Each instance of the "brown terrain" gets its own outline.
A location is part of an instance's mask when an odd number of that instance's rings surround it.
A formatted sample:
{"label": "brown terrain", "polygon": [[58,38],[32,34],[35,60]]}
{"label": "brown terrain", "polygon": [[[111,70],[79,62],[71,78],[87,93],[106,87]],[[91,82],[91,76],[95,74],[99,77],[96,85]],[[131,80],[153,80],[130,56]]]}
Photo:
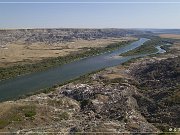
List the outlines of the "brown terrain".
{"label": "brown terrain", "polygon": [[167,53],[151,57],[149,56],[142,58],[114,67],[109,68],[81,78],[73,82],[56,88],[52,91],[48,93],[43,93],[35,95],[15,101],[8,101],[0,104],[0,116],[0,131],[2,132],[23,133],[21,134],[30,133],[52,133],[56,134],[59,133],[76,134],[87,133],[91,134],[98,133],[111,134],[122,133],[135,133],[140,132],[149,134],[165,132],[169,132],[170,127],[175,132],[174,128],[178,129],[180,126],[180,116],[179,118],[180,106],[179,96],[180,90],[180,69],[179,65],[180,61],[180,43],[175,43],[168,51]]}
{"label": "brown terrain", "polygon": [[[169,49],[165,54],[158,55],[141,58],[127,62],[125,64],[105,69],[89,75],[84,76],[68,84],[54,88],[49,92],[45,92],[14,101],[8,101],[0,103],[0,133],[8,133],[23,134],[38,133],[36,134],[49,133],[55,134],[59,133],[76,134],[87,133],[91,134],[98,133],[108,134],[125,133],[146,133],[148,134],[166,132],[171,128],[173,132],[180,127],[180,119],[179,115],[180,109],[180,66],[180,42],[177,40]],[[138,31],[97,29],[93,30],[87,29],[45,29],[33,30],[0,30],[0,67],[11,66],[20,63],[33,63],[51,57],[65,56],[74,52],[78,52],[86,48],[93,47],[91,48],[105,47],[110,44],[123,41],[136,40],[132,35]],[[160,37],[165,38],[180,39],[180,35],[174,34],[161,34]]]}
{"label": "brown terrain", "polygon": [[176,39],[180,39],[180,34],[160,34],[159,36],[162,38],[167,38]]}

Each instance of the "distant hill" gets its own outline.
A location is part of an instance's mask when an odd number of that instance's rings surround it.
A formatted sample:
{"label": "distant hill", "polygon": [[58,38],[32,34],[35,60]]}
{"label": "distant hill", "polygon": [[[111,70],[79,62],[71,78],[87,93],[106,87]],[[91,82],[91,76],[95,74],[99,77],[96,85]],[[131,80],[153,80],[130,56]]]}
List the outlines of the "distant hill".
{"label": "distant hill", "polygon": [[140,34],[143,32],[137,30],[123,29],[72,29],[68,28],[66,29],[27,29],[7,30],[0,30],[0,43],[1,45],[5,45],[10,42],[14,42],[19,40],[24,43],[29,44],[37,42],[42,42],[48,44],[50,44],[62,42],[67,42],[72,41],[75,39],[80,39],[89,40],[105,38],[112,37],[118,38],[116,37],[122,37]]}
{"label": "distant hill", "polygon": [[145,29],[148,31],[159,34],[180,34],[180,29]]}

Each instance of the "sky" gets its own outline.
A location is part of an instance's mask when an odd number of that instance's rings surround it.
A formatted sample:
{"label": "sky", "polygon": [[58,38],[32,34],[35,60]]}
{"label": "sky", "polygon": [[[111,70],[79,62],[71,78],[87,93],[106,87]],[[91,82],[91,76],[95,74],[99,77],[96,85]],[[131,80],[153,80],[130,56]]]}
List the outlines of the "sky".
{"label": "sky", "polygon": [[[9,28],[9,29],[22,28],[165,28],[169,29],[174,28],[180,28],[180,0],[125,0],[58,0],[9,0],[0,0],[0,29],[4,29]],[[43,2],[52,2],[66,2],[68,3],[40,3]],[[109,3],[111,2],[127,2],[125,3]],[[13,2],[11,3],[5,3],[7,2]],[[26,2],[32,2],[30,3],[24,3]],[[34,2],[40,2],[38,3],[32,3]],[[80,3],[82,2],[88,2],[86,3]]]}

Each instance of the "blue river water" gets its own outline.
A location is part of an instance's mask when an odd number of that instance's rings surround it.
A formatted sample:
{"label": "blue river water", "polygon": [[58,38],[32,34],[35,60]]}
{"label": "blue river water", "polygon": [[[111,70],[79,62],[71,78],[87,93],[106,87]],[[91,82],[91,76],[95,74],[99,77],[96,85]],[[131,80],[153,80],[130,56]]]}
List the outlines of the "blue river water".
{"label": "blue river water", "polygon": [[[56,84],[60,84],[67,81],[78,77],[85,74],[104,68],[109,67],[115,66],[123,63],[131,59],[140,56],[119,57],[113,57],[115,56],[119,56],[119,54],[132,50],[140,46],[145,42],[149,40],[149,39],[144,38],[140,38],[139,40],[127,45],[127,46],[118,49],[114,51],[105,53],[100,55],[86,58],[70,63],[52,68],[48,70],[40,72],[33,73],[17,77],[12,79],[1,81],[0,82],[0,101],[2,101],[11,100],[19,97],[20,96],[39,91],[41,89],[51,87]],[[160,50],[159,51],[159,53],[163,53],[163,51],[160,47],[156,49]]]}

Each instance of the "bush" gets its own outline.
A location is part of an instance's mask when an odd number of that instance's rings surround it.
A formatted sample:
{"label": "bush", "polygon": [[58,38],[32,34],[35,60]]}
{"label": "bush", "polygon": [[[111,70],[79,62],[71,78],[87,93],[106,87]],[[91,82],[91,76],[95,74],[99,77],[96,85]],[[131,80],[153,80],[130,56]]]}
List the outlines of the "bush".
{"label": "bush", "polygon": [[59,115],[60,120],[68,120],[69,118],[69,114],[66,112],[64,112],[60,114]]}
{"label": "bush", "polygon": [[32,117],[36,115],[36,112],[32,110],[25,112],[25,117]]}
{"label": "bush", "polygon": [[24,116],[27,117],[31,118],[36,115],[36,110],[35,106],[28,105],[26,106],[25,106],[21,108],[23,113],[24,113]]}

